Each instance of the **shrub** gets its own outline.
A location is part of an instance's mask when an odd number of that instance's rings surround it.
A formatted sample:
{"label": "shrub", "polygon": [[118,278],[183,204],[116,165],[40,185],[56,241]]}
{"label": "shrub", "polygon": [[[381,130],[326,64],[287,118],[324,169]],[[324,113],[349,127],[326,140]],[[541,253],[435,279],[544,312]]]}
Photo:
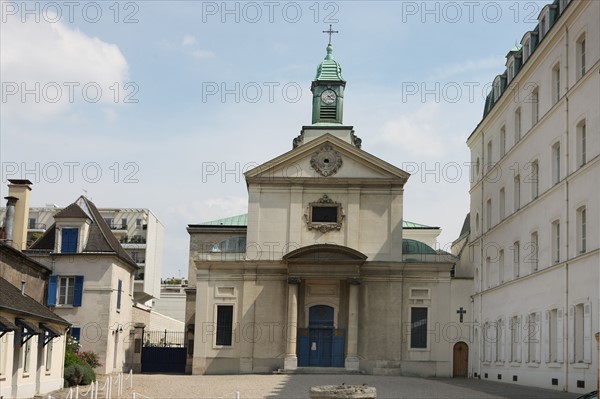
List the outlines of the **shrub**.
{"label": "shrub", "polygon": [[97,367],[102,366],[98,356],[95,352],[91,351],[84,351],[77,354],[78,358],[83,362],[88,365],[92,368],[96,368]]}
{"label": "shrub", "polygon": [[92,367],[87,364],[86,363],[83,367],[83,377],[81,383],[81,385],[89,385],[91,382],[96,380],[96,376],[94,371]]}
{"label": "shrub", "polygon": [[77,354],[66,350],[65,354],[65,358],[64,365],[65,369],[70,366],[75,365],[80,365],[80,366],[85,364],[84,360],[80,358]]}
{"label": "shrub", "polygon": [[82,382],[84,375],[83,365],[76,364],[72,364],[64,369],[64,378],[66,386],[74,386],[78,385]]}
{"label": "shrub", "polygon": [[65,386],[69,387],[79,385],[88,385],[96,379],[95,372],[89,365],[85,364],[82,365],[78,364],[73,364],[65,368],[64,373]]}

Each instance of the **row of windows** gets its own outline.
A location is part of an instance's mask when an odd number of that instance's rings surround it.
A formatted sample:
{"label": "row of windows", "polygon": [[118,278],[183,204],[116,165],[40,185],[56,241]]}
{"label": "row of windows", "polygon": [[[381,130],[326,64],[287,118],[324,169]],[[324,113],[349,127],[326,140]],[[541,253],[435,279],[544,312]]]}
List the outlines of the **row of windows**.
{"label": "row of windows", "polygon": [[[507,361],[513,363],[541,363],[543,358],[544,363],[561,363],[565,362],[563,342],[567,341],[568,363],[592,363],[592,332],[591,303],[580,303],[569,307],[568,314],[565,321],[563,309],[555,308],[541,312],[535,312],[524,315],[514,315],[507,319],[501,318],[493,322],[485,322],[480,333],[481,351],[481,361],[488,363],[494,362],[501,363]],[[564,333],[564,321],[568,322],[566,339]]]}
{"label": "row of windows", "polygon": [[[527,62],[531,55],[538,48],[538,43],[543,39],[549,28],[549,23],[546,17],[543,17],[538,27],[533,31],[526,33],[522,41],[522,48],[512,51],[508,58],[506,71],[502,75],[498,75],[494,80],[492,87],[492,91],[487,98],[484,113],[487,114],[494,106],[518,73],[521,71],[523,65]],[[575,63],[576,79],[579,79],[585,75],[586,71],[586,32],[580,34],[575,42]],[[552,74],[553,82],[553,98],[555,103],[560,97],[560,64],[558,68],[556,75],[554,70],[558,65],[554,65]]]}
{"label": "row of windows", "polygon": [[[523,265],[529,265],[529,273],[533,273],[539,270],[539,232],[535,231],[531,233],[529,242],[523,244],[519,241],[515,241],[510,248],[512,252],[512,265],[508,265],[505,261],[505,249],[494,245],[488,245],[486,248],[486,259],[483,272],[484,289],[491,288],[511,279],[515,279],[527,272],[527,270],[523,269]],[[558,263],[565,259],[561,251],[564,246],[561,236],[561,223],[559,218],[550,224],[550,265]],[[587,208],[584,205],[576,210],[576,247],[578,255],[587,252]]]}
{"label": "row of windows", "polygon": [[[575,152],[576,160],[576,165],[578,168],[584,166],[587,161],[587,123],[586,119],[582,119],[576,125],[576,148]],[[551,148],[552,153],[551,160],[552,179],[553,183],[557,183],[561,179],[560,163],[561,159],[560,142],[555,142]],[[496,164],[495,162],[494,143],[492,138],[487,142],[486,149],[486,171],[490,171]],[[505,155],[507,150],[506,133],[506,128],[504,124],[500,129],[499,138],[499,160]],[[538,181],[539,161],[531,161],[531,177],[529,181],[537,185]],[[515,143],[520,140],[520,127],[521,123],[520,108],[515,112]],[[476,173],[479,177],[481,169],[479,159],[476,160]]]}
{"label": "row of windows", "polygon": [[[78,307],[82,306],[84,276],[65,276],[51,275],[49,277],[47,306],[69,306]],[[117,283],[117,296],[116,309],[121,310],[121,303],[123,287],[122,279],[119,279]]]}
{"label": "row of windows", "polygon": [[[0,378],[13,373],[7,369],[7,356],[9,341],[12,346],[14,338],[8,334],[4,334],[0,339]],[[27,374],[32,371],[31,362],[32,339],[28,339],[24,344],[15,347],[14,351],[22,358],[23,373]],[[43,340],[47,339],[46,345],[38,346],[38,351],[44,351],[44,355],[41,360],[44,362],[44,368],[45,372],[50,372],[52,367],[53,341],[52,339],[48,339],[48,331],[43,336],[38,334],[38,340]]]}
{"label": "row of windows", "polygon": [[[410,348],[423,349],[427,348],[428,318],[428,308],[424,307],[411,307],[411,327]],[[215,342],[216,346],[231,346],[233,334],[233,305],[217,305],[217,316]]]}
{"label": "row of windows", "polygon": [[[517,212],[521,207],[522,192],[521,187],[524,182],[530,184],[530,200],[532,201],[538,198],[540,191],[539,183],[540,181],[540,167],[537,159],[523,167],[523,172],[527,171],[525,177],[522,181],[520,173],[515,175],[513,182],[513,212]],[[587,159],[587,136],[586,121],[584,120],[578,124],[577,131],[577,157],[579,167],[585,166]],[[551,148],[551,162],[552,184],[556,185],[562,180],[561,163],[561,149],[560,142],[556,142]],[[498,200],[498,221],[500,222],[507,217],[506,208],[506,191],[505,187],[501,187],[499,191]],[[493,217],[492,198],[488,198],[486,202],[486,218],[485,225],[487,231],[493,227]],[[479,233],[479,214],[476,214],[476,221],[475,231]]]}

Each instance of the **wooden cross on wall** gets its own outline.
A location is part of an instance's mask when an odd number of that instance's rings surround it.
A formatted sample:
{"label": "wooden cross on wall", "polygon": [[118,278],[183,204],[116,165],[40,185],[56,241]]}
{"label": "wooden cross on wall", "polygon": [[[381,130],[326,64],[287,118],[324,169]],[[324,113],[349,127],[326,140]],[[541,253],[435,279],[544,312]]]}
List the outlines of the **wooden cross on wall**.
{"label": "wooden cross on wall", "polygon": [[463,307],[459,307],[461,308],[455,312],[460,315],[460,323],[463,323],[463,315],[467,313],[466,310],[463,309]]}

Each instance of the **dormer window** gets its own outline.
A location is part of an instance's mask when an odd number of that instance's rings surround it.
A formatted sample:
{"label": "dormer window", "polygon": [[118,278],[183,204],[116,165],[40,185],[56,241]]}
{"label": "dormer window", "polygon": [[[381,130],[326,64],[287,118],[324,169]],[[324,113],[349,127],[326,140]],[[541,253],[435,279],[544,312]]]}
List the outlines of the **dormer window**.
{"label": "dormer window", "polygon": [[530,55],[530,40],[528,39],[524,41],[523,46],[523,62],[526,62]]}
{"label": "dormer window", "polygon": [[494,79],[493,88],[494,102],[496,102],[500,96],[501,93],[500,76],[497,76],[495,80]]}
{"label": "dormer window", "polygon": [[79,228],[62,228],[61,237],[61,253],[77,253],[78,244]]}
{"label": "dormer window", "polygon": [[548,18],[547,17],[548,12],[547,13],[547,10],[543,11],[544,15],[541,17],[540,22],[539,28],[540,36],[540,42],[544,37],[548,30],[547,25]]}
{"label": "dormer window", "polygon": [[510,84],[514,77],[514,60],[511,58],[508,64],[507,70],[508,78],[508,83]]}

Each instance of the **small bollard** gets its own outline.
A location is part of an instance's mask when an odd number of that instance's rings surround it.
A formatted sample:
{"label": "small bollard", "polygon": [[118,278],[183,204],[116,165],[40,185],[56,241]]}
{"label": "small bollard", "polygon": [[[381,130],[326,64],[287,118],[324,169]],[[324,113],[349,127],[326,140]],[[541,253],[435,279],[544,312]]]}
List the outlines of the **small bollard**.
{"label": "small bollard", "polygon": [[326,385],[324,386],[316,386],[310,388],[309,398],[312,399],[374,399],[377,397],[376,388],[363,385]]}

